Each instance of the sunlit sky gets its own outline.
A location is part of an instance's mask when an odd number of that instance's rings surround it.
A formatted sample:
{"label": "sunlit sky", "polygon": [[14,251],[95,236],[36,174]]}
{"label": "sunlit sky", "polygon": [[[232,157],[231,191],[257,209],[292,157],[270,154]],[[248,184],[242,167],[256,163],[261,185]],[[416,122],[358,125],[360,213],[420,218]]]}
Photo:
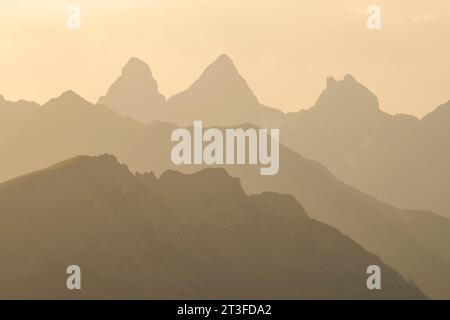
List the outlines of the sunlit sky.
{"label": "sunlit sky", "polygon": [[[381,0],[377,1],[329,0],[83,0],[76,1],[54,0],[0,1],[0,93],[9,100],[26,99],[42,103],[68,89],[74,90],[95,103],[120,73],[122,67],[131,56],[139,57],[149,64],[163,94],[169,96],[186,89],[217,56],[224,53],[229,55],[262,103],[288,111],[293,111],[311,106],[325,86],[326,76],[341,78],[349,72],[379,97],[382,109],[390,113],[409,113],[421,116],[450,99],[450,0]],[[371,4],[380,5],[382,12],[382,30],[376,31],[366,29],[367,7]],[[66,26],[67,16],[66,9],[69,4],[78,4],[81,8],[81,30],[69,31]]]}

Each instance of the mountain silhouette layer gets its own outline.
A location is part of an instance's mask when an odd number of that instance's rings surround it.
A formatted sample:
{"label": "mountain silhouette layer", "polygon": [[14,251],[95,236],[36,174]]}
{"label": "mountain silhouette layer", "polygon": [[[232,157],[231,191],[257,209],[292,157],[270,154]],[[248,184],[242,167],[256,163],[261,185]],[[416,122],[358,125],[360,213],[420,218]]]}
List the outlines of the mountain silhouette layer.
{"label": "mountain silhouette layer", "polygon": [[155,120],[162,119],[166,100],[164,96],[159,93],[157,84],[153,77],[152,72],[148,65],[144,62],[136,58],[131,58],[124,67],[120,76],[109,89],[105,96],[100,97],[98,103],[108,105],[116,112],[121,115],[127,115],[135,119],[146,123]]}
{"label": "mountain silhouette layer", "polygon": [[[329,169],[340,179],[382,200],[402,208],[428,210],[450,217],[450,103],[444,104],[421,120],[409,115],[390,115],[380,109],[377,97],[349,74],[343,80],[327,79],[327,86],[313,107],[306,110],[285,114],[276,109],[267,107],[260,103],[229,57],[223,54],[208,67],[198,80],[187,90],[168,99],[163,112],[153,111],[152,119],[174,123],[183,126],[192,125],[194,120],[202,120],[207,126],[234,126],[243,123],[251,123],[260,127],[281,128],[281,142],[306,157],[318,161]],[[114,99],[114,95],[127,96],[122,90],[115,90],[114,85],[110,90],[111,99],[100,101],[112,107],[120,104],[124,115],[134,116],[133,107],[147,105],[147,110],[160,110],[160,104],[138,99],[143,93],[133,95],[125,99],[120,98]],[[142,88],[141,82],[136,79],[127,86]],[[133,117],[139,121],[146,122],[146,117]],[[142,73],[149,68],[142,64]]]}
{"label": "mountain silhouette layer", "polygon": [[410,115],[390,115],[380,110],[377,97],[352,77],[348,76],[340,81],[330,81],[314,106],[307,110],[289,115],[288,125],[282,129],[285,144],[306,157],[317,160],[323,164],[342,180],[387,202],[403,208],[427,209],[450,217],[450,130],[450,103],[444,104],[420,120]]}
{"label": "mountain silhouette layer", "polygon": [[182,125],[190,125],[196,120],[202,120],[206,125],[213,126],[217,125],[228,126],[232,126],[241,123],[256,123],[263,126],[270,123],[276,123],[277,120],[281,121],[283,113],[279,110],[262,105],[237,70],[232,60],[227,55],[222,55],[215,60],[203,73],[197,81],[189,88],[183,92],[169,98],[167,102],[167,118],[157,120],[165,120]]}
{"label": "mountain silhouette layer", "polygon": [[[0,298],[29,299],[149,299],[251,299],[425,299],[424,295],[411,283],[406,282],[397,272],[337,230],[308,217],[301,205],[291,196],[268,192],[247,197],[238,179],[230,177],[224,169],[208,169],[188,176],[175,171],[167,171],[158,179],[152,174],[133,174],[112,156],[105,155],[94,158],[79,156],[34,173],[0,184],[0,211],[2,215],[0,253],[3,258],[0,267]],[[77,264],[82,270],[82,291],[70,291],[66,289],[66,267]],[[367,266],[379,265],[382,271],[382,290],[371,291],[366,288]]]}
{"label": "mountain silhouette layer", "polygon": [[[268,191],[292,195],[303,204],[310,216],[339,229],[369,251],[378,255],[389,265],[400,272],[405,279],[413,279],[425,294],[433,298],[447,298],[450,290],[450,253],[444,249],[449,247],[450,239],[449,220],[430,213],[403,211],[379,201],[339,181],[325,168],[317,162],[308,160],[284,146],[280,146],[280,170],[277,175],[263,177],[256,166],[229,166],[225,169],[233,176],[241,178],[244,189],[250,194]],[[95,155],[106,153],[114,154],[133,171],[161,173],[171,168],[191,174],[205,168],[201,166],[174,167],[170,159],[172,144],[169,137],[177,126],[171,124],[156,122],[146,125],[118,115],[106,106],[91,104],[73,92],[69,91],[45,104],[36,112],[19,133],[0,146],[0,180],[7,180],[27,172],[31,172],[80,154]],[[427,226],[415,223],[421,220],[421,215],[427,215]]]}
{"label": "mountain silhouette layer", "polygon": [[[343,80],[327,79],[327,87],[313,107],[296,113],[284,114],[274,109],[264,108],[257,100],[228,57],[222,55],[189,90],[168,100],[175,101],[153,109],[158,103],[142,103],[140,107],[150,107],[149,118],[166,119],[172,110],[186,109],[180,118],[188,124],[198,116],[215,125],[246,122],[265,127],[280,127],[282,143],[290,148],[281,147],[281,170],[277,176],[262,178],[256,168],[249,166],[227,167],[231,175],[240,177],[246,191],[252,193],[268,191],[292,194],[304,205],[311,216],[338,228],[368,250],[377,254],[407,279],[412,278],[428,296],[447,299],[450,288],[449,220],[424,210],[400,210],[357,190],[338,180],[321,165],[304,157],[314,159],[326,165],[340,179],[383,200],[403,208],[433,208],[444,215],[449,201],[447,184],[449,180],[447,160],[449,105],[445,104],[421,120],[407,115],[388,115],[380,110],[377,97],[348,74]],[[142,61],[133,58],[124,72],[124,85],[118,85],[118,96],[113,89],[106,96],[122,98],[108,103],[121,102],[115,108],[124,107],[122,117],[103,104],[93,105],[70,90],[40,107],[33,104],[35,110],[17,122],[4,120],[9,126],[8,133],[0,144],[0,182],[80,154],[96,155],[110,152],[129,165],[132,170],[153,171],[159,174],[170,168],[189,172],[200,171],[203,167],[174,167],[170,161],[170,134],[176,127],[168,123],[156,122],[146,125],[129,118],[127,100],[130,96],[127,87],[138,90],[137,96],[160,96],[150,70]],[[220,117],[214,116],[222,108],[228,108],[227,113]],[[144,79],[147,85],[139,87],[140,79]],[[18,103],[7,103],[15,108]],[[233,97],[224,103],[225,97]]]}

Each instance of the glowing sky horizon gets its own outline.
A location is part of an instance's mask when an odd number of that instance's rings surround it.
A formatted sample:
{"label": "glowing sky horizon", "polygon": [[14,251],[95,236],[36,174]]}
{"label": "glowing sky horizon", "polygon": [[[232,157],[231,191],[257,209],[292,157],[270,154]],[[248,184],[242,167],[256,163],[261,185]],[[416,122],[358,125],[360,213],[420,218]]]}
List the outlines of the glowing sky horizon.
{"label": "glowing sky horizon", "polygon": [[[232,58],[240,72],[263,104],[279,108],[284,111],[294,111],[310,107],[324,88],[326,78],[333,75],[337,80],[349,73],[378,96],[382,110],[391,113],[406,113],[422,116],[450,99],[450,2],[446,0],[431,0],[426,2],[418,0],[376,1],[382,11],[382,30],[372,32],[366,28],[367,7],[376,2],[347,0],[338,1],[326,0],[311,1],[293,0],[190,0],[81,0],[77,1],[55,0],[4,1],[0,5],[0,94],[10,100],[26,99],[43,103],[70,88],[92,102],[105,93],[110,84],[119,76],[121,69],[130,57],[137,57],[148,63],[159,86],[160,92],[168,97],[188,88],[217,56],[225,53]],[[66,26],[66,6],[77,3],[81,8],[81,30],[69,31]]]}

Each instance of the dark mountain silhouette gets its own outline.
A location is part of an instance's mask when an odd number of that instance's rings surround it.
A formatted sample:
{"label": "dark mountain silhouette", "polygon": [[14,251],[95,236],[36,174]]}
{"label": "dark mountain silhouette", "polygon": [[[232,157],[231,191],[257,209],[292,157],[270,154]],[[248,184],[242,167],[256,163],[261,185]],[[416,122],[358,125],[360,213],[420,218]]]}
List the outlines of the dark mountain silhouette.
{"label": "dark mountain silhouette", "polygon": [[[407,282],[395,271],[335,229],[309,218],[300,204],[292,196],[270,193],[246,196],[237,178],[232,178],[222,169],[208,169],[190,176],[173,171],[165,172],[159,180],[152,174],[134,175],[111,156],[77,157],[40,171],[0,184],[0,210],[2,214],[0,250],[2,261],[0,265],[0,298],[64,299],[77,298],[97,299],[166,298],[196,299],[229,298],[289,299],[293,298],[330,299],[422,299],[426,297],[413,285]],[[67,265],[78,264],[82,271],[82,291],[69,292],[65,287]],[[380,265],[382,272],[382,291],[369,291],[366,286],[366,268],[373,264]]]}
{"label": "dark mountain silhouette", "polygon": [[[269,191],[293,195],[301,202],[312,217],[339,229],[368,250],[378,255],[388,264],[397,270],[407,279],[413,279],[426,294],[431,297],[447,298],[450,290],[450,275],[449,252],[441,249],[449,246],[450,234],[442,228],[443,222],[448,220],[430,213],[426,230],[418,223],[411,227],[410,212],[400,210],[379,201],[339,181],[326,169],[316,162],[308,160],[284,146],[280,146],[280,172],[274,176],[261,176],[258,167],[250,166],[230,166],[226,167],[232,176],[241,178],[244,189],[251,194]],[[24,173],[34,171],[79,154],[96,155],[106,153],[114,154],[134,171],[148,172],[153,171],[158,175],[170,168],[186,172],[193,172],[204,169],[200,166],[184,167],[176,167],[171,163],[170,156],[171,147],[170,136],[176,126],[159,122],[146,125],[118,115],[105,106],[91,104],[73,93],[67,93],[44,105],[33,116],[21,132],[0,147],[0,176],[3,180],[12,178]]]}
{"label": "dark mountain silhouette", "polygon": [[164,109],[166,98],[158,92],[158,86],[148,65],[144,62],[136,58],[131,58],[124,67],[120,76],[109,89],[105,96],[100,97],[98,103],[105,104],[109,106],[120,115],[127,115],[135,119],[146,123],[155,120],[160,120],[163,116]]}

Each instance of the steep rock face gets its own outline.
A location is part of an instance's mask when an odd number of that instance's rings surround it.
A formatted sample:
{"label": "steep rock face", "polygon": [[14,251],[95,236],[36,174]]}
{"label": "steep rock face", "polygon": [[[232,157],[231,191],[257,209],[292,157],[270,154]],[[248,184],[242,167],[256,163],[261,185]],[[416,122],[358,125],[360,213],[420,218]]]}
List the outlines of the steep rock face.
{"label": "steep rock face", "polygon": [[105,96],[99,98],[98,104],[104,104],[110,107],[120,115],[129,116],[134,119],[146,123],[155,120],[160,120],[163,116],[165,101],[165,97],[159,93],[158,86],[148,65],[144,62],[136,58],[131,58],[122,70],[121,76],[117,79],[109,89]]}
{"label": "steep rock face", "polygon": [[[293,197],[274,193],[246,196],[238,180],[230,177],[223,169],[210,169],[191,175],[170,171],[163,174],[159,180],[152,174],[134,175],[112,157],[106,155],[94,158],[77,157],[40,171],[0,184],[0,210],[3,222],[0,226],[0,252],[4,259],[0,267],[0,298],[126,298],[229,298],[292,299],[296,298],[343,299],[421,299],[425,296],[379,259],[336,230],[309,218],[302,207]],[[379,291],[369,291],[366,286],[366,267],[373,264],[379,265],[382,270],[383,288]],[[82,272],[82,291],[70,291],[65,288],[67,265],[80,265]]]}

